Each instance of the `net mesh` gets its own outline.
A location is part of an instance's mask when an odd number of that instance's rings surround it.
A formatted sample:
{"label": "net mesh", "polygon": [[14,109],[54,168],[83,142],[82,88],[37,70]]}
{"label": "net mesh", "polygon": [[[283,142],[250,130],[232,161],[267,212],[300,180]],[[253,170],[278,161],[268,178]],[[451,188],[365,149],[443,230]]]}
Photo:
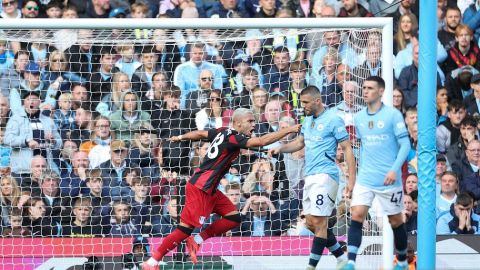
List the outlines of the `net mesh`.
{"label": "net mesh", "polygon": [[[3,30],[0,34],[0,63],[1,87],[0,110],[3,135],[1,164],[2,184],[8,182],[11,188],[2,192],[2,264],[17,269],[30,269],[41,265],[66,269],[75,265],[94,265],[97,260],[107,269],[121,265],[131,267],[148,257],[151,249],[175,228],[184,200],[186,182],[209,150],[207,142],[173,143],[167,139],[190,131],[230,126],[232,111],[241,107],[253,109],[257,121],[254,136],[259,136],[302,121],[304,116],[298,93],[309,84],[321,89],[323,103],[334,110],[343,118],[354,143],[353,114],[362,108],[361,84],[370,75],[381,75],[381,29],[274,29],[256,30],[234,29],[196,30],[190,29],[32,30],[19,30]],[[311,242],[301,208],[304,156],[302,151],[269,159],[265,150],[294,139],[290,137],[265,148],[243,151],[218,186],[242,213],[242,225],[223,236],[207,240],[200,253],[204,269],[230,269],[246,256],[304,256],[309,254]],[[338,238],[345,241],[349,219],[348,204],[341,196],[346,177],[345,161],[339,149],[336,159],[341,175],[336,211],[330,219],[330,225]],[[381,221],[374,206],[365,225],[366,244],[363,254],[379,255],[381,251]],[[164,261],[189,265],[182,246]],[[251,266],[259,263],[266,268],[280,266],[279,261],[264,259],[249,261]],[[380,259],[366,261],[359,264],[380,266]],[[205,220],[204,228],[219,216],[213,215]],[[298,257],[299,266],[305,264],[305,257]],[[280,261],[283,268],[290,264]]]}

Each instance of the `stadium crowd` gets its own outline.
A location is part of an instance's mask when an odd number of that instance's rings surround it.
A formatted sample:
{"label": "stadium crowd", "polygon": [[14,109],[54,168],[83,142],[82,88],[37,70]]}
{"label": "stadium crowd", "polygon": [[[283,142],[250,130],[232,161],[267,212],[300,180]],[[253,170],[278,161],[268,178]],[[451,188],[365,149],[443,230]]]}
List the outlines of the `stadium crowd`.
{"label": "stadium crowd", "polygon": [[[6,237],[57,236],[70,237],[167,235],[176,227],[182,184],[200,164],[208,151],[208,142],[171,142],[167,139],[194,130],[228,127],[233,110],[240,107],[252,109],[256,119],[255,137],[302,122],[303,114],[298,95],[306,85],[315,85],[321,90],[323,103],[343,118],[358,153],[353,117],[362,107],[362,79],[385,72],[394,72],[393,105],[404,114],[413,149],[403,167],[405,218],[409,233],[416,234],[417,169],[418,17],[418,1],[356,0],[219,0],[147,0],[143,1],[111,0],[2,0],[1,18],[213,18],[363,17],[382,16],[394,17],[394,71],[383,71],[381,63],[381,34],[377,31],[364,31],[362,44],[356,44],[348,31],[327,31],[316,34],[278,31],[267,39],[259,29],[241,32],[240,42],[221,38],[220,30],[166,30],[134,29],[133,40],[151,40],[143,43],[122,42],[125,32],[113,29],[109,36],[115,43],[95,42],[96,32],[89,30],[29,30],[28,41],[0,39],[0,233]],[[477,234],[480,210],[480,143],[479,139],[480,115],[480,0],[446,1],[438,0],[437,150],[437,233],[442,234]],[[243,150],[219,187],[242,213],[242,225],[228,233],[235,236],[309,235],[301,209],[304,151],[268,158],[265,149]],[[349,203],[338,192],[338,207],[330,219],[337,235],[345,235]],[[374,206],[365,227],[375,232],[378,206]],[[347,173],[342,152],[338,150],[336,160],[344,182]],[[278,143],[290,142],[295,136],[289,136]],[[218,217],[214,215],[204,223],[209,224]]]}

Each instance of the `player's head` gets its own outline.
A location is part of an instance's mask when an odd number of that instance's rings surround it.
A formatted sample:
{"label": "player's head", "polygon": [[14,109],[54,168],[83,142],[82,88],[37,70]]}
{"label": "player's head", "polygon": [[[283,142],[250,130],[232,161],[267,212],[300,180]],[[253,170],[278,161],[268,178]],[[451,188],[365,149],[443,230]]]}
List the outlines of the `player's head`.
{"label": "player's head", "polygon": [[301,104],[304,109],[304,112],[306,116],[315,115],[320,111],[324,108],[323,107],[320,90],[315,86],[311,85],[302,90],[300,97]]}
{"label": "player's head", "polygon": [[382,77],[376,76],[369,76],[364,82],[362,87],[363,91],[363,95],[364,101],[367,104],[372,104],[377,102],[380,101],[383,95],[385,88],[385,82]]}
{"label": "player's head", "polygon": [[244,108],[239,108],[234,111],[234,112],[232,116],[233,128],[237,131],[247,136],[251,136],[254,130],[255,126],[255,119],[253,114],[251,110]]}

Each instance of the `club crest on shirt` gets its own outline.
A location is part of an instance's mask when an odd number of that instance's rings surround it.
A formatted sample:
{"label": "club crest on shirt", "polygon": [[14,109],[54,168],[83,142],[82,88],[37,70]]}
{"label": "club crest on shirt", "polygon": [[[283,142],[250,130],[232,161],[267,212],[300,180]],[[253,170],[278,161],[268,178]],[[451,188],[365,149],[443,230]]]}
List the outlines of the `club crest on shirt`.
{"label": "club crest on shirt", "polygon": [[373,121],[369,121],[368,124],[369,129],[372,129],[374,126],[374,122]]}
{"label": "club crest on shirt", "polygon": [[378,120],[377,127],[380,129],[384,128],[385,125],[383,121],[380,120],[379,122]]}
{"label": "club crest on shirt", "polygon": [[318,124],[317,129],[318,130],[320,131],[324,129],[324,125],[322,124]]}

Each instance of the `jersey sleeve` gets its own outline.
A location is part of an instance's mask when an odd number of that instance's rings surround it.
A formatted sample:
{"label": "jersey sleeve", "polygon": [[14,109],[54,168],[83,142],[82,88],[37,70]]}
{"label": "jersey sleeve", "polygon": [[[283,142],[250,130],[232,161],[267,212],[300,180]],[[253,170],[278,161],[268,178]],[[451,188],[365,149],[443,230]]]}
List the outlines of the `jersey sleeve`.
{"label": "jersey sleeve", "polygon": [[394,133],[397,139],[404,138],[402,137],[408,136],[408,132],[406,127],[404,119],[401,113],[397,110],[395,110],[393,116],[392,120],[393,122]]}
{"label": "jersey sleeve", "polygon": [[342,118],[336,116],[332,119],[331,123],[333,127],[333,131],[332,131],[334,136],[337,141],[337,142],[341,142],[345,140],[349,139],[349,135],[346,129],[345,124]]}
{"label": "jersey sleeve", "polygon": [[247,148],[246,145],[249,138],[241,134],[233,134],[229,136],[228,140],[230,144],[234,147],[242,148],[246,149]]}

